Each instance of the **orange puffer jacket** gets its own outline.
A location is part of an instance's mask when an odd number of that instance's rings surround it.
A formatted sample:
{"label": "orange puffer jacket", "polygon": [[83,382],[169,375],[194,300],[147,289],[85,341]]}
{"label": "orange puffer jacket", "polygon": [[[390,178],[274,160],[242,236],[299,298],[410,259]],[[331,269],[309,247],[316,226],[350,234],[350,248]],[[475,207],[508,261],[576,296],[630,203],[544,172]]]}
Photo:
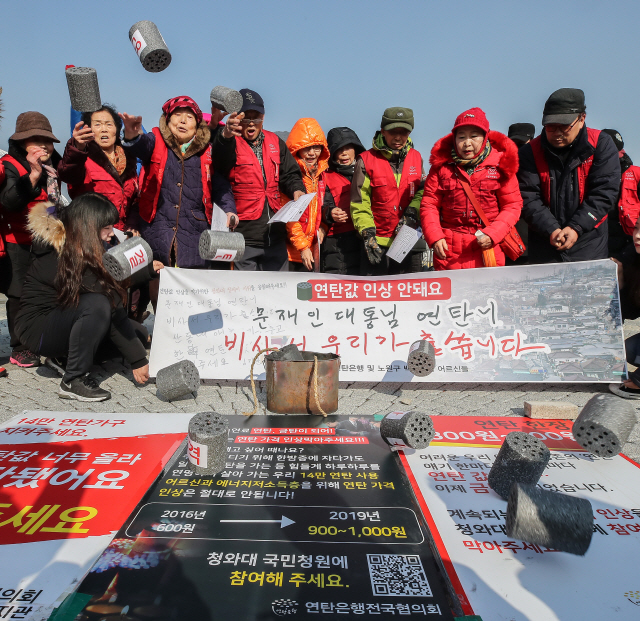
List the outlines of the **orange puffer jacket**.
{"label": "orange puffer jacket", "polygon": [[[290,261],[302,262],[300,252],[307,248],[312,248],[316,234],[321,223],[321,208],[323,203],[325,186],[323,173],[328,169],[329,153],[328,145],[324,134],[318,122],[312,118],[302,118],[295,123],[286,141],[287,146],[300,166],[307,193],[317,192],[316,196],[298,222],[287,223],[288,242],[287,247]],[[323,150],[319,157],[317,171],[312,175],[306,165],[298,156],[298,150],[312,145],[322,145]],[[288,202],[288,198],[281,196],[281,204]]]}

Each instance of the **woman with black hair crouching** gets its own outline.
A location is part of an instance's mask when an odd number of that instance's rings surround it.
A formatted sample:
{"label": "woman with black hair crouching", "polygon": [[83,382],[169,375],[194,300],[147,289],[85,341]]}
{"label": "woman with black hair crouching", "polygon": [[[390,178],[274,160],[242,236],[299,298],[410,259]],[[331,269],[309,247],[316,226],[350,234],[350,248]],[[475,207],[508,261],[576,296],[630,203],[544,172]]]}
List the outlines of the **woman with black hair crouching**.
{"label": "woman with black hair crouching", "polygon": [[[118,209],[111,202],[99,194],[87,193],[75,199],[60,212],[59,220],[48,214],[46,202],[35,206],[29,213],[28,226],[33,238],[32,261],[24,281],[20,312],[16,320],[17,331],[22,341],[40,355],[51,357],[67,357],[58,395],[62,398],[84,401],[102,401],[110,398],[110,393],[102,389],[88,373],[100,346],[113,344],[131,365],[135,381],[142,384],[149,379],[145,345],[148,335],[145,328],[128,318],[125,305],[126,291],[105,270],[102,259],[106,244],[113,235],[113,228],[119,219]],[[154,262],[155,270],[163,266]]]}

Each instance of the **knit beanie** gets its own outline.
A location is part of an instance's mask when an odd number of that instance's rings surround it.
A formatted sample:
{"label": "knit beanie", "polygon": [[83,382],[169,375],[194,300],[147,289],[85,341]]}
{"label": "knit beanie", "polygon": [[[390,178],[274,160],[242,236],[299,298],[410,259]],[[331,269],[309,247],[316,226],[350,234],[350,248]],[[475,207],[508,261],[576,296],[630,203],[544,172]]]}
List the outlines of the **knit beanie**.
{"label": "knit beanie", "polygon": [[467,126],[474,126],[480,128],[485,134],[489,134],[489,123],[483,110],[476,107],[477,108],[472,108],[462,113],[456,118],[452,131],[453,135],[460,127]]}

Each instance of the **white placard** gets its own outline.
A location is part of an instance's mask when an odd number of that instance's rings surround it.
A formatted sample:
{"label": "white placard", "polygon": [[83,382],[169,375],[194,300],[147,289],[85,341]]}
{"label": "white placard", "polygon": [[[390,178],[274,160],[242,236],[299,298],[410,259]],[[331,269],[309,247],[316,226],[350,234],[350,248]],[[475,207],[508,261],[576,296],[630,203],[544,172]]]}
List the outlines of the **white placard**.
{"label": "white placard", "polygon": [[131,274],[136,273],[148,265],[149,261],[147,254],[142,244],[134,247],[129,250],[124,252],[124,255],[130,263],[131,269]]}
{"label": "white placard", "polygon": [[218,205],[214,203],[212,213],[211,230],[216,231],[228,232],[229,230],[227,226],[227,215]]}
{"label": "white placard", "polygon": [[138,29],[134,33],[131,39],[131,42],[139,58],[141,53],[147,46],[146,42]]}
{"label": "white placard", "polygon": [[387,437],[386,442],[391,446],[395,448],[401,449],[410,448],[405,442],[400,439],[397,438]]}
{"label": "white placard", "polygon": [[387,257],[397,262],[401,263],[415,245],[420,238],[422,234],[421,228],[414,229],[405,224],[399,230],[387,252]]}
{"label": "white placard", "polygon": [[195,465],[201,467],[207,467],[208,459],[208,447],[193,440],[188,435],[188,453],[189,461]]}
{"label": "white placard", "polygon": [[127,237],[124,232],[123,232],[116,228],[113,229],[114,235],[118,241],[120,243],[124,242],[127,238]]}
{"label": "white placard", "polygon": [[293,222],[298,221],[308,206],[316,195],[316,193],[311,193],[309,194],[305,194],[296,201],[290,201],[281,208],[269,222],[269,224],[277,222]]}

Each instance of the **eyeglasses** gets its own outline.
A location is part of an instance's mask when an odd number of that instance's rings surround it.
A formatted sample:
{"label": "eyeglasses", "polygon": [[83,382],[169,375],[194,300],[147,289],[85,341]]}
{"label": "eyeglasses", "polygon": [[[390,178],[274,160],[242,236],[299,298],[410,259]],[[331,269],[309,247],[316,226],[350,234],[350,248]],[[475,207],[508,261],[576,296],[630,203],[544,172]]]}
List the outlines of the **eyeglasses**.
{"label": "eyeglasses", "polygon": [[576,124],[580,120],[581,116],[579,115],[574,122],[569,125],[559,124],[548,124],[544,126],[546,131],[553,133],[560,132],[563,134],[568,134],[570,131]]}
{"label": "eyeglasses", "polygon": [[258,125],[262,123],[264,119],[263,118],[259,118],[251,119],[244,118],[239,122],[243,125],[252,125],[250,124]]}
{"label": "eyeglasses", "polygon": [[306,148],[308,152],[313,151],[322,152],[323,148],[323,146],[321,145],[312,145]]}

